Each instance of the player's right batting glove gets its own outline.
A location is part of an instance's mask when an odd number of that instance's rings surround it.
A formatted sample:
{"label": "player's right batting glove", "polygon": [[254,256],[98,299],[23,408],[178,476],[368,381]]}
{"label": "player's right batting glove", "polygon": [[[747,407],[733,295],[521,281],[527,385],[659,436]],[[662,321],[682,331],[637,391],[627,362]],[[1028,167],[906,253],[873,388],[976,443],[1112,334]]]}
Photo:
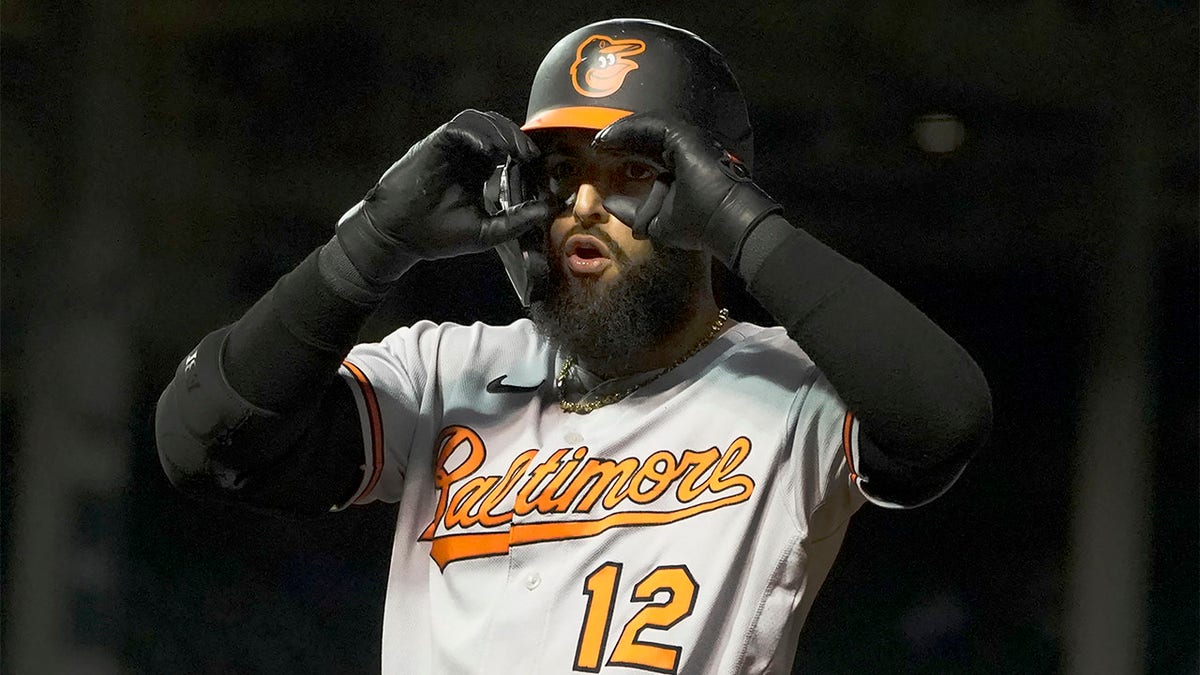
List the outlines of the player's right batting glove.
{"label": "player's right batting glove", "polygon": [[483,250],[510,239],[551,218],[550,205],[536,199],[515,205],[498,215],[489,214],[484,204],[482,186],[495,168],[510,156],[519,162],[529,162],[537,157],[538,149],[514,122],[497,113],[466,110],[411,147],[405,155],[387,170],[365,197],[340,219],[336,236],[350,261],[363,277],[376,284],[392,283],[417,260],[444,258]]}

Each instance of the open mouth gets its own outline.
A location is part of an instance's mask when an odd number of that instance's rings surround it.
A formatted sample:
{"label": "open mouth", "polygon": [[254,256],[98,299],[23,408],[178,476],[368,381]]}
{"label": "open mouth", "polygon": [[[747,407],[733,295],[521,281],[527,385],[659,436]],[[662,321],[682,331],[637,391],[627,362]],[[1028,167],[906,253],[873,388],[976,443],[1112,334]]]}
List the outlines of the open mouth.
{"label": "open mouth", "polygon": [[580,246],[571,254],[582,259],[592,259],[604,257],[602,253],[598,249],[588,246]]}
{"label": "open mouth", "polygon": [[568,238],[564,248],[565,255],[570,256],[576,256],[587,259],[602,258],[607,258],[611,257],[607,246],[597,238],[591,235],[575,234]]}
{"label": "open mouth", "polygon": [[587,235],[574,235],[567,240],[563,253],[568,269],[578,274],[591,275],[599,274],[612,263],[608,249],[601,241],[594,237]]}

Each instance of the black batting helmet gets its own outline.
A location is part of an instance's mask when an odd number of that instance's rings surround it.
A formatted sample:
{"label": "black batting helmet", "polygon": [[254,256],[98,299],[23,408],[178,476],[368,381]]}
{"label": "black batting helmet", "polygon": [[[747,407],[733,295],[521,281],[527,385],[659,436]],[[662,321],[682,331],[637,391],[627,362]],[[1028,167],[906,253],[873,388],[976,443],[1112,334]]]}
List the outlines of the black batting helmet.
{"label": "black batting helmet", "polygon": [[576,30],[560,40],[541,62],[531,89],[524,130],[564,128],[602,129],[616,120],[637,112],[653,112],[669,118],[680,118],[711,133],[723,147],[749,167],[752,162],[753,148],[752,133],[745,102],[735,79],[722,55],[695,34],[657,21],[634,18],[620,18],[593,23]]}

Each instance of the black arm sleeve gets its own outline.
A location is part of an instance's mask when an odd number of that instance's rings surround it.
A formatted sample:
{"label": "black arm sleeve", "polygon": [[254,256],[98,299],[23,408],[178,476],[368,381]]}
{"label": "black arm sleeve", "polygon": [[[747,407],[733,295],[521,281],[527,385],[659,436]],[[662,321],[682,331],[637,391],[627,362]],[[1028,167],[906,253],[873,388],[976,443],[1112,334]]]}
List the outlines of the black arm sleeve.
{"label": "black arm sleeve", "polygon": [[316,515],[349,498],[359,481],[364,457],[359,420],[350,387],[336,375],[337,367],[357,338],[358,331],[383,296],[384,289],[371,286],[355,274],[335,240],[315,252],[284,277],[237,322],[207,335],[183,361],[160,398],[156,414],[156,436],[161,464],[172,483],[189,494],[301,515]]}
{"label": "black arm sleeve", "polygon": [[749,291],[819,366],[860,421],[860,471],[872,496],[903,505],[919,504],[939,494],[955,480],[972,454],[983,444],[990,432],[992,416],[990,391],[982,372],[964,349],[885,282],[775,214],[751,232],[736,271],[746,280]]}

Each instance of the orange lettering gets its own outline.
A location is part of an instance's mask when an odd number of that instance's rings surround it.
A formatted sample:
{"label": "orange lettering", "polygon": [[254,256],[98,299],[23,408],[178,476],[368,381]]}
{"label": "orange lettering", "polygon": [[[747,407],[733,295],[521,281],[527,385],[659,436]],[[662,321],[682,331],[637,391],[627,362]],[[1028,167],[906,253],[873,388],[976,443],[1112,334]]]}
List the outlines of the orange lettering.
{"label": "orange lettering", "polygon": [[501,504],[538,453],[538,449],[530,449],[520,454],[512,463],[508,471],[498,487],[489,492],[483,500],[479,520],[484,527],[493,527],[510,522],[513,514],[511,509],[497,514],[493,512]]}
{"label": "orange lettering", "polygon": [[629,458],[618,463],[607,459],[593,458],[587,460],[577,474],[569,489],[576,493],[581,491],[591,483],[591,486],[574,508],[575,512],[587,513],[591,510],[606,488],[616,489],[615,485],[628,480],[638,466],[637,460]]}
{"label": "orange lettering", "polygon": [[[438,502],[433,519],[421,535],[419,540],[427,540],[432,538],[436,532],[437,524],[442,518],[447,507],[448,493],[450,486],[456,481],[469,476],[477,470],[486,457],[486,450],[482,440],[475,431],[467,427],[454,425],[443,428],[435,442],[439,450],[434,468],[434,481],[439,491]],[[469,455],[458,468],[451,472],[446,472],[445,463],[458,447],[465,442],[469,447]]]}
{"label": "orange lettering", "polygon": [[445,525],[448,529],[456,527],[465,528],[473,526],[479,522],[479,506],[481,501],[496,484],[500,479],[495,476],[473,477],[462,487],[457,490],[450,501],[448,511],[445,516]]}
{"label": "orange lettering", "polygon": [[532,502],[539,513],[566,512],[574,496],[569,489],[561,490],[563,486],[574,471],[576,467],[585,456],[588,450],[586,446],[581,446],[572,453],[572,458],[563,464],[554,477]]}
{"label": "orange lettering", "polygon": [[[673,454],[665,450],[660,450],[649,456],[642,464],[632,481],[632,489],[629,496],[636,503],[644,504],[657,500],[670,486],[680,473],[677,461]],[[646,491],[642,489],[643,483],[650,481],[650,486]],[[658,468],[660,463],[664,465],[662,469]]]}
{"label": "orange lettering", "polygon": [[748,491],[753,489],[754,484],[751,478],[744,474],[738,474],[726,479],[732,472],[736,470],[749,454],[751,445],[749,439],[743,436],[734,440],[718,462],[708,482],[709,488],[714,492],[720,492],[730,487],[739,486]]}
{"label": "orange lettering", "polygon": [[546,461],[536,467],[517,493],[516,499],[513,510],[516,515],[526,515],[532,511],[534,507],[530,500],[532,494],[542,482],[552,473],[558,469],[563,458],[570,448],[558,450]]}
{"label": "orange lettering", "polygon": [[[533,467],[540,450],[535,448],[522,452],[511,462],[504,475],[476,475],[488,455],[482,437],[466,426],[447,426],[437,437],[433,476],[438,495],[434,516],[418,540],[432,541],[430,555],[442,570],[452,561],[504,554],[513,546],[549,541],[591,537],[615,527],[663,525],[749,500],[756,485],[751,477],[738,471],[751,452],[751,441],[744,436],[736,438],[723,453],[716,446],[703,451],[684,450],[678,457],[669,450],[658,450],[642,461],[633,456],[618,461],[588,457],[588,447],[561,448]],[[511,524],[515,514],[588,513],[600,502],[609,513],[587,520],[558,520]],[[678,502],[690,505],[672,510],[637,511],[617,508],[627,501],[643,505],[658,501],[673,485]],[[465,450],[465,458],[456,466],[447,466],[452,456]],[[482,533],[477,527],[496,528],[507,525],[508,529]],[[511,507],[504,505],[515,489]],[[438,534],[439,522],[445,533]]]}
{"label": "orange lettering", "polygon": [[615,463],[609,459],[589,459],[576,477],[581,487],[594,480],[594,482],[575,508],[576,512],[589,512],[600,497],[604,494],[603,505],[607,508],[611,508],[624,500],[628,492],[633,474],[638,470],[640,463],[636,458],[627,458]]}
{"label": "orange lettering", "polygon": [[684,503],[690,502],[703,493],[707,486],[707,479],[697,487],[697,484],[722,456],[715,446],[702,452],[698,452],[691,450],[685,450],[682,464],[689,466],[685,474],[680,480],[676,493],[678,500]]}

